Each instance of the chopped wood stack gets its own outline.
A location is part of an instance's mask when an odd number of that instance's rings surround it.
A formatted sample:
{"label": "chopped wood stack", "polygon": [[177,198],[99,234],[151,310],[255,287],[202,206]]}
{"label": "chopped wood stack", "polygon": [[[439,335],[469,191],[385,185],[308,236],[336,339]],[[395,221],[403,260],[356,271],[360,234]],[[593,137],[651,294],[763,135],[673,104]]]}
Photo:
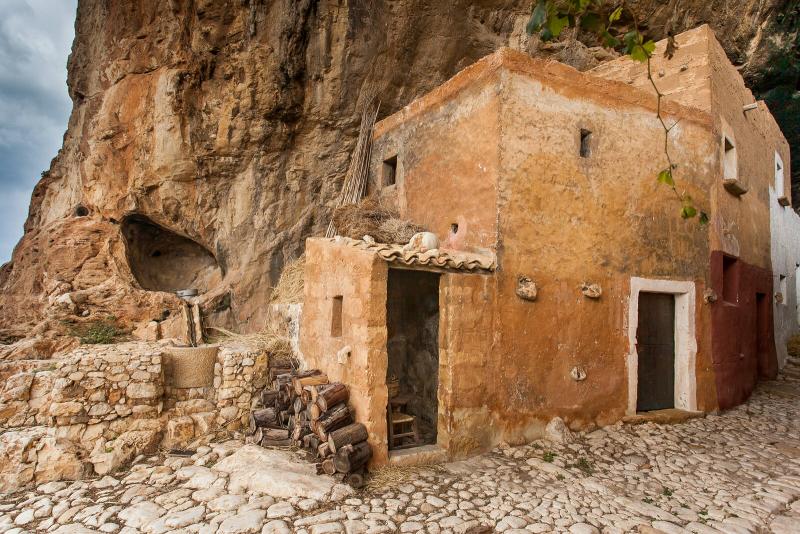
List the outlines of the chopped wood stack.
{"label": "chopped wood stack", "polygon": [[313,454],[317,462],[317,472],[331,475],[342,474],[347,482],[358,487],[363,485],[365,468],[372,454],[371,447],[366,441],[369,433],[363,424],[354,422],[354,413],[348,404],[349,391],[347,386],[338,382],[330,383],[326,374],[318,370],[295,370],[291,368],[269,367],[269,387],[261,392],[259,407],[253,408],[250,418],[250,442],[265,446],[295,446],[303,448]]}

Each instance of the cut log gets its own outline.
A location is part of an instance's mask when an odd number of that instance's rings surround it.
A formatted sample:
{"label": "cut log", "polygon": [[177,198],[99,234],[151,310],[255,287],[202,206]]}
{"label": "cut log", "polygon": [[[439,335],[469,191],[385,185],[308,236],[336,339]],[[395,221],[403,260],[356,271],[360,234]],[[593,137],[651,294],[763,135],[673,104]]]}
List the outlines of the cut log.
{"label": "cut log", "polygon": [[327,442],[321,442],[318,447],[317,450],[317,456],[320,458],[325,458],[329,456],[332,454],[328,448],[328,446]]}
{"label": "cut log", "polygon": [[249,421],[251,433],[255,432],[256,428],[267,427],[276,427],[280,426],[278,420],[278,414],[274,408],[263,408],[251,411]]}
{"label": "cut log", "polygon": [[296,425],[293,431],[292,436],[293,440],[297,441],[301,441],[305,436],[311,433],[310,427],[305,423],[301,425]]}
{"label": "cut log", "polygon": [[309,415],[310,420],[317,420],[320,416],[322,412],[321,408],[316,404],[311,404],[309,407]]}
{"label": "cut log", "polygon": [[330,384],[322,384],[324,385],[310,386],[309,387],[311,395],[311,402],[315,404],[318,397],[320,391],[326,389],[324,388],[330,387]]}
{"label": "cut log", "polygon": [[279,414],[279,420],[281,427],[288,427],[290,420],[290,415],[291,415],[289,411],[281,411]]}
{"label": "cut log", "polygon": [[294,414],[297,415],[301,413],[304,409],[305,407],[302,401],[301,397],[297,396],[299,397],[295,397],[293,407]]}
{"label": "cut log", "polygon": [[311,386],[324,384],[328,384],[328,376],[316,370],[316,374],[301,377],[299,376],[293,378],[292,382],[294,389],[296,395],[301,395],[304,386]]}
{"label": "cut log", "polygon": [[260,444],[263,438],[262,428],[256,428],[254,432],[247,438],[249,443]]}
{"label": "cut log", "polygon": [[321,462],[321,466],[324,473],[328,475],[334,475],[336,472],[336,470],[333,458],[327,458]]}
{"label": "cut log", "polygon": [[283,411],[288,409],[292,402],[292,399],[289,391],[284,387],[278,391],[276,399],[275,406],[279,411]]}
{"label": "cut log", "polygon": [[336,453],[340,448],[346,445],[355,444],[364,441],[368,438],[368,433],[366,427],[360,423],[354,423],[332,431],[328,435],[328,445],[332,453]]}
{"label": "cut log", "polygon": [[353,422],[352,415],[346,404],[342,403],[321,414],[316,423],[314,430],[321,440],[327,441],[327,435],[332,431],[347,425]]}
{"label": "cut log", "polygon": [[291,436],[289,430],[285,429],[278,429],[262,428],[262,437],[266,439],[281,440],[287,439]]}
{"label": "cut log", "polygon": [[365,478],[362,472],[355,473],[351,473],[346,477],[345,482],[355,489],[360,489],[364,487],[365,483]]}
{"label": "cut log", "polygon": [[291,384],[292,376],[289,372],[284,374],[280,374],[275,377],[272,382],[273,384],[273,389],[277,391],[283,389],[287,384]]}
{"label": "cut log", "polygon": [[293,441],[290,439],[277,440],[273,440],[268,438],[264,438],[261,443],[261,447],[288,447],[293,445]]}
{"label": "cut log", "polygon": [[286,374],[286,375],[290,375],[292,371],[292,368],[288,366],[278,366],[272,367],[272,365],[269,369],[269,373],[268,378],[270,382],[274,382],[278,376]]}
{"label": "cut log", "polygon": [[278,391],[271,389],[263,389],[260,396],[262,406],[265,408],[272,407],[275,405],[276,400],[278,396]]}
{"label": "cut log", "polygon": [[308,450],[312,451],[315,455],[317,453],[320,442],[319,437],[314,434],[310,434],[307,446]]}
{"label": "cut log", "polygon": [[312,397],[312,393],[311,390],[316,386],[312,386],[308,385],[310,386],[304,386],[300,395],[300,397],[302,400],[304,405],[308,405],[311,401]]}
{"label": "cut log", "polygon": [[350,473],[354,472],[366,464],[372,455],[372,450],[370,445],[366,442],[362,442],[355,445],[347,445],[341,448],[334,457],[334,462],[337,472],[344,473]]}
{"label": "cut log", "polygon": [[338,404],[347,402],[349,398],[349,390],[344,384],[338,383],[334,383],[318,393],[316,401],[322,412],[325,412],[332,407]]}

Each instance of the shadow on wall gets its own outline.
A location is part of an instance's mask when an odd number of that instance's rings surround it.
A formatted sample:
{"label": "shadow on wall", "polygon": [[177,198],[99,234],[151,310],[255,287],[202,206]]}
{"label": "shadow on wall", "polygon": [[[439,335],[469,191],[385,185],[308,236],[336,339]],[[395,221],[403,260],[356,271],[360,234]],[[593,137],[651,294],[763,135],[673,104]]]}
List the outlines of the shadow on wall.
{"label": "shadow on wall", "polygon": [[132,215],[125,218],[122,223],[122,232],[126,245],[127,257],[132,273],[141,287],[146,290],[170,292],[187,289],[197,289],[199,293],[207,292],[222,280],[222,272],[214,256],[206,248],[194,241],[160,226],[146,217],[139,215]]}

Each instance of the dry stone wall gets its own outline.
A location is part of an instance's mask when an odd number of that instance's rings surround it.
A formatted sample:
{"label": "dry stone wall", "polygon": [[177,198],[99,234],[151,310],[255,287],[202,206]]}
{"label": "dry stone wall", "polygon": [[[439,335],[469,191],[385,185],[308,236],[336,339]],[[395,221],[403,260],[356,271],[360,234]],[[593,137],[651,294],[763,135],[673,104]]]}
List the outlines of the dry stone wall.
{"label": "dry stone wall", "polygon": [[76,480],[88,474],[106,474],[133,460],[138,455],[158,448],[186,448],[209,440],[221,432],[236,432],[248,419],[253,393],[264,386],[266,354],[241,345],[222,347],[218,353],[213,387],[175,389],[165,383],[164,363],[167,344],[151,343],[125,343],[121,344],[78,348],[62,360],[48,362],[47,367],[19,361],[19,372],[14,373],[9,364],[4,370],[8,376],[0,392],[0,492],[9,491],[29,483],[67,479]]}

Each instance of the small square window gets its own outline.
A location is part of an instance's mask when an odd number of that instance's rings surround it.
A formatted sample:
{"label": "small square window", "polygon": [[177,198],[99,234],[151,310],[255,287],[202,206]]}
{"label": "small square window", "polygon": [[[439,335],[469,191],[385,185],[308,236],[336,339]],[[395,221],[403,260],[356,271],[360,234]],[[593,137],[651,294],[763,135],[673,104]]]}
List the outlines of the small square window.
{"label": "small square window", "polygon": [[724,172],[723,177],[726,179],[738,179],[738,169],[736,149],[734,143],[728,136],[724,136],[724,149],[723,164]]}
{"label": "small square window", "polygon": [[591,131],[584,129],[580,129],[580,156],[584,158],[588,158],[591,153],[591,148],[590,144],[591,136],[592,135]]}
{"label": "small square window", "polygon": [[396,155],[384,160],[382,170],[382,186],[386,187],[395,185],[396,181],[397,171],[397,157]]}
{"label": "small square window", "polygon": [[331,337],[341,337],[343,330],[343,319],[342,315],[343,301],[343,296],[335,296],[332,300],[331,323]]}
{"label": "small square window", "polygon": [[457,234],[459,229],[459,227],[458,223],[451,223],[450,228],[451,234]]}

